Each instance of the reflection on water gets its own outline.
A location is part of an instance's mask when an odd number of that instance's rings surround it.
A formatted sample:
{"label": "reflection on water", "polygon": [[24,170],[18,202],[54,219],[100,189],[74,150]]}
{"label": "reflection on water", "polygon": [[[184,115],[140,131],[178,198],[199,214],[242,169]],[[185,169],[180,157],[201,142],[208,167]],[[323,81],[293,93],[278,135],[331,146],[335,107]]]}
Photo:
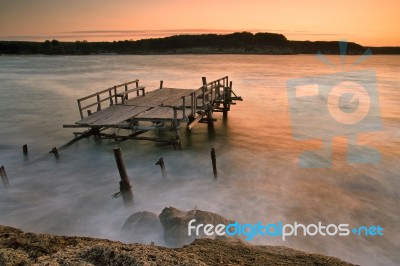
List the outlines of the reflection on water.
{"label": "reflection on water", "polygon": [[[348,223],[352,226],[369,225],[381,225],[384,229],[385,237],[293,237],[284,242],[276,238],[256,237],[251,243],[281,245],[336,256],[352,262],[368,265],[400,263],[398,238],[400,214],[399,148],[400,140],[399,77],[400,61],[398,56],[374,56],[362,64],[360,68],[375,68],[377,75],[383,129],[378,132],[364,133],[359,136],[359,142],[377,147],[383,160],[377,164],[346,164],[347,139],[343,136],[333,137],[333,166],[327,169],[302,169],[297,166],[298,156],[302,151],[321,148],[321,140],[294,141],[292,137],[285,83],[290,78],[327,74],[338,71],[322,64],[313,56],[211,55],[168,55],[164,56],[64,56],[0,57],[0,90],[2,102],[0,106],[0,164],[5,166],[11,185],[7,191],[0,185],[0,223],[36,232],[93,236],[126,241],[119,231],[126,218],[135,211],[146,210],[158,213],[167,205],[187,210],[194,207],[219,213],[228,218],[250,223],[260,220],[265,222]],[[91,141],[83,140],[60,153],[61,159],[58,163],[48,151],[55,146],[60,146],[72,138],[74,130],[62,129],[62,124],[75,122],[79,117],[75,99],[110,86],[137,78],[150,89],[157,87],[161,79],[167,87],[198,88],[204,75],[210,80],[227,75],[233,80],[235,92],[246,100],[233,107],[227,120],[223,121],[222,114],[214,114],[218,120],[213,131],[208,130],[206,124],[199,124],[189,133],[184,134],[184,152],[176,152],[170,147],[157,147],[154,143],[133,141],[118,143],[103,141],[101,145]],[[118,190],[118,174],[112,151],[118,144],[122,147],[126,164],[132,181],[136,205],[135,210],[126,211],[120,199],[112,199],[111,195]],[[209,152],[212,146],[217,152],[218,181],[214,183]],[[168,178],[163,181],[159,167],[153,165],[160,156],[164,157]],[[26,142],[29,147],[29,159],[24,161],[22,147]],[[308,123],[310,132],[315,128],[328,125]],[[331,60],[337,64],[341,59],[332,55]],[[348,57],[349,64],[356,61],[357,57]]]}

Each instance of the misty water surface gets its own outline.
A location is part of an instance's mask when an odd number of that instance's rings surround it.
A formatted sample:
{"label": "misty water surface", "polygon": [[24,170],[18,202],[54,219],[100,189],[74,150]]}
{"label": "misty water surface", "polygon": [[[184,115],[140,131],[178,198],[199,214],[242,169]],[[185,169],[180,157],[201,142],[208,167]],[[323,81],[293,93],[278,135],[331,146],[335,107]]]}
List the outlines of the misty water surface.
{"label": "misty water surface", "polygon": [[[167,206],[188,210],[198,207],[244,223],[266,222],[305,223],[347,223],[351,226],[380,225],[384,228],[384,237],[290,237],[285,241],[271,237],[257,237],[251,242],[255,244],[280,245],[336,256],[348,261],[365,265],[394,265],[400,262],[399,248],[400,192],[399,172],[400,140],[400,95],[399,88],[400,56],[373,56],[354,69],[376,69],[383,128],[380,132],[360,133],[359,142],[379,148],[382,160],[376,164],[346,164],[346,139],[343,135],[333,138],[333,163],[330,169],[303,169],[298,167],[298,154],[305,150],[320,147],[317,140],[297,141],[292,138],[286,86],[287,79],[342,71],[342,65],[337,70],[323,64],[311,55],[282,56],[252,55],[161,55],[153,56],[0,56],[0,165],[4,165],[11,183],[7,190],[0,184],[0,223],[35,232],[98,237],[129,242],[136,241],[121,234],[120,229],[126,218],[136,211],[147,210],[158,214]],[[63,145],[73,137],[73,129],[63,129],[62,124],[71,124],[79,119],[76,99],[111,86],[138,78],[149,90],[157,88],[160,80],[164,80],[164,86],[193,89],[200,88],[202,75],[212,80],[227,75],[233,82],[234,91],[245,99],[233,107],[226,122],[218,112],[214,131],[208,130],[207,124],[198,124],[190,134],[183,134],[184,152],[175,151],[170,147],[160,147],[151,142],[131,141],[120,143],[104,141],[100,145],[92,140],[82,140],[60,153],[61,160],[57,162],[49,152],[52,147]],[[113,147],[122,147],[131,180],[136,204],[134,210],[125,210],[121,198],[112,200],[111,195],[119,190],[119,178],[113,155]],[[212,146],[216,149],[219,179],[214,183],[209,152]],[[163,181],[159,167],[154,164],[160,156],[164,157],[168,177]],[[22,146],[25,142],[29,147],[29,156],[26,161],[22,155]],[[328,120],[326,125],[314,124],[307,129],[312,133],[315,128],[330,125]],[[330,56],[331,61],[340,65],[340,56]],[[145,242],[154,241],[161,245],[163,240],[150,237]],[[356,61],[357,56],[349,56],[347,66]],[[168,138],[168,133],[156,133]]]}

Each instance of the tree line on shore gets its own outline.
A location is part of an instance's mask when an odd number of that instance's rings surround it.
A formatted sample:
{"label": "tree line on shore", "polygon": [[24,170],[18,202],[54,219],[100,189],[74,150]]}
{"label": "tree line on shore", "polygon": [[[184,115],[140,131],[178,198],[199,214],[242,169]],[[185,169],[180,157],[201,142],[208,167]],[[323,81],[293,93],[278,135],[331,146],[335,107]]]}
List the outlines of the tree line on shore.
{"label": "tree line on shore", "polygon": [[[229,34],[224,34],[176,35],[168,37],[137,40],[131,40],[108,42],[89,42],[85,41],[67,42],[61,42],[57,40],[47,40],[43,42],[11,41],[0,41],[0,54],[33,54],[56,55],[78,55],[101,54],[152,54],[197,53],[212,54],[216,53],[259,54],[313,54],[320,52],[327,54],[339,54],[340,52],[337,41],[289,41],[284,35],[275,33],[258,33],[254,34],[249,32],[237,32]],[[373,54],[400,54],[400,47],[371,47]],[[361,54],[368,48],[352,42],[347,43],[347,54]]]}

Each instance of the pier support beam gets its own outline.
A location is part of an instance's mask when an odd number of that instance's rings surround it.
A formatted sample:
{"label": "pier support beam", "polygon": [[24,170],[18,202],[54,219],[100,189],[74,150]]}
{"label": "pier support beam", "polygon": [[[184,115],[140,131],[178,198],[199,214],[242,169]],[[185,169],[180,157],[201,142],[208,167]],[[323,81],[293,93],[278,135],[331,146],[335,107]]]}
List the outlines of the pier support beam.
{"label": "pier support beam", "polygon": [[159,165],[161,169],[163,179],[164,178],[167,176],[165,168],[165,166],[164,162],[163,157],[160,157],[158,161],[154,164],[157,165]]}
{"label": "pier support beam", "polygon": [[60,158],[58,151],[56,147],[53,147],[51,151],[48,153],[53,153],[55,157],[55,158],[58,162]]}
{"label": "pier support beam", "polygon": [[213,170],[214,180],[216,180],[218,176],[217,171],[216,160],[216,156],[215,149],[213,148],[211,148],[211,152],[210,152],[212,163]]}
{"label": "pier support beam", "polygon": [[28,145],[26,144],[24,144],[22,148],[23,148],[23,154],[26,159],[28,155]]}
{"label": "pier support beam", "polygon": [[120,175],[121,181],[119,182],[120,186],[120,192],[122,196],[124,203],[125,207],[129,207],[134,205],[133,196],[132,189],[131,191],[131,186],[128,175],[126,171],[121,149],[119,148],[115,148],[114,150],[114,154],[118,170]]}
{"label": "pier support beam", "polygon": [[0,169],[0,174],[4,187],[8,187],[9,186],[9,182],[8,177],[5,170],[4,166],[1,166]]}

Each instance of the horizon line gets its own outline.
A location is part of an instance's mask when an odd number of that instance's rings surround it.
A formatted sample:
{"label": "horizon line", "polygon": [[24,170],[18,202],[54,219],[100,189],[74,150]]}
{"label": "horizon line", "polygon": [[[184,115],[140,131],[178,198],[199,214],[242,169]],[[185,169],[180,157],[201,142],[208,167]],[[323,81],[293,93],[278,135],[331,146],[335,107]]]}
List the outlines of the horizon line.
{"label": "horizon line", "polygon": [[[289,41],[322,41],[320,40],[311,40],[304,38],[293,40],[292,38],[288,39],[287,35],[296,36],[336,36],[341,38],[339,39],[349,39],[354,35],[335,33],[321,33],[304,30],[287,31],[278,29],[203,29],[176,29],[154,30],[109,30],[105,29],[95,30],[85,30],[69,31],[54,33],[45,33],[30,35],[16,35],[0,36],[0,41],[32,41],[37,42],[49,40],[58,40],[62,42],[87,41],[90,42],[107,42],[132,40],[136,41],[146,39],[171,37],[177,35],[188,35],[211,34],[228,34],[238,32],[250,32],[254,34],[260,32],[275,33],[284,35]],[[386,47],[400,47],[400,45],[391,45]],[[350,41],[358,44],[363,45],[354,41]]]}

